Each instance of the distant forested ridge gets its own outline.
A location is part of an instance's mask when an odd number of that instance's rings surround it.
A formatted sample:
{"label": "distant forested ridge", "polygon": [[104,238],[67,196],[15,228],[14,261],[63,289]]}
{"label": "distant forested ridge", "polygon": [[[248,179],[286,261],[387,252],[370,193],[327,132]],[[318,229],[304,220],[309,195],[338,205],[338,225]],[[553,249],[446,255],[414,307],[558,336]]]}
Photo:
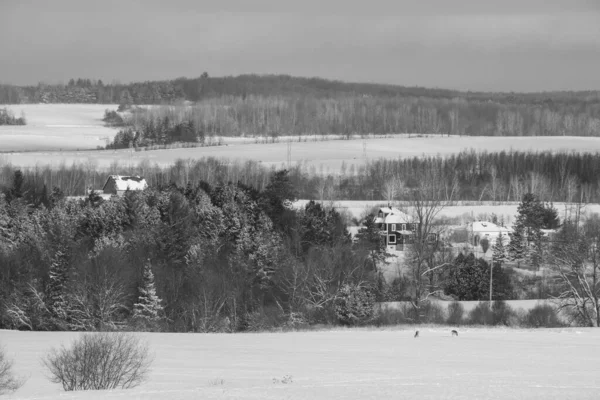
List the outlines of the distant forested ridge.
{"label": "distant forested ridge", "polygon": [[[283,75],[242,75],[234,77],[210,77],[205,72],[201,77],[125,84],[115,83],[106,84],[99,80],[73,79],[66,84],[23,86],[0,85],[0,103],[87,103],[120,104],[125,108],[132,105],[155,104],[171,105],[189,101],[197,103],[187,117],[177,122],[188,124],[191,120],[197,141],[203,135],[240,135],[355,134],[425,133],[480,136],[548,136],[553,135],[600,136],[600,91],[570,92],[514,93],[463,92],[450,90],[363,83],[350,83],[314,78],[302,78]],[[180,141],[176,137],[186,125],[174,130],[175,123],[169,120],[172,125],[161,138],[151,139],[153,143]]]}

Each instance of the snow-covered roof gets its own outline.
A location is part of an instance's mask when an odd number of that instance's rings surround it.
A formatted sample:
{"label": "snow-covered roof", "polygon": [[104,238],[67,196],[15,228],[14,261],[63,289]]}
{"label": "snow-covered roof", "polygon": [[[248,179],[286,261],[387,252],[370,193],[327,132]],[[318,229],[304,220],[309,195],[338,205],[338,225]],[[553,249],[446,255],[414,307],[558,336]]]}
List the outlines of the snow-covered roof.
{"label": "snow-covered roof", "polygon": [[385,219],[385,223],[388,224],[398,224],[407,223],[407,217],[408,217],[405,213],[404,215],[390,214]]}
{"label": "snow-covered roof", "polygon": [[116,190],[121,191],[132,190],[143,190],[148,187],[147,183],[145,179],[138,176],[128,176],[114,175],[110,175],[107,180],[104,186],[105,187],[112,178],[115,182]]}
{"label": "snow-covered roof", "polygon": [[391,207],[383,207],[379,209],[379,213],[382,213],[386,216],[384,218],[376,217],[375,222],[378,223],[387,223],[385,224],[394,223],[411,223],[413,219],[409,215],[394,207],[390,208]]}
{"label": "snow-covered roof", "polygon": [[472,224],[472,232],[488,232],[507,233],[512,232],[511,229],[504,227],[498,225],[491,222],[483,221],[474,221]]}

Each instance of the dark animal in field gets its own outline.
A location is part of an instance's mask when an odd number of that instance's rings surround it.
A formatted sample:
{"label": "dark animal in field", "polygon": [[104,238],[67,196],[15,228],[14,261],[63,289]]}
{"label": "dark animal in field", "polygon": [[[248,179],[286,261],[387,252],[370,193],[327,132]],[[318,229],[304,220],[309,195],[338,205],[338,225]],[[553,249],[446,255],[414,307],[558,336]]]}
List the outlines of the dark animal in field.
{"label": "dark animal in field", "polygon": [[417,330],[414,335],[414,338],[417,338],[419,335],[419,331]]}
{"label": "dark animal in field", "polygon": [[456,330],[452,330],[451,332],[452,336],[458,336],[458,332]]}

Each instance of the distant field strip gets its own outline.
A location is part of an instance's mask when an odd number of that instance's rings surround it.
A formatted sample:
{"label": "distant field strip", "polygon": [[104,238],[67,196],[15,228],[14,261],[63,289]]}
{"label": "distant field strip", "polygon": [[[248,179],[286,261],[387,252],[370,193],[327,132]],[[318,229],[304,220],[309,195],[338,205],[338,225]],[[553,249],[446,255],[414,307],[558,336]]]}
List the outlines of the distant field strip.
{"label": "distant field strip", "polygon": [[[367,160],[384,158],[391,159],[402,157],[448,155],[464,150],[485,151],[491,152],[516,150],[523,151],[551,151],[596,152],[600,151],[600,138],[582,137],[409,137],[404,136],[392,138],[291,142],[291,162],[331,172],[339,171],[343,164],[347,167],[364,165]],[[48,151],[13,153],[7,158],[12,164],[24,167],[39,165],[57,165],[63,162],[67,164],[86,162],[91,159],[100,167],[106,167],[116,162],[136,164],[144,160],[161,165],[168,165],[179,159],[195,159],[203,157],[215,157],[238,161],[254,160],[268,166],[284,167],[287,162],[288,142],[268,143],[250,143],[240,144],[239,140],[226,138],[224,146],[185,148],[131,152],[126,150],[64,152]],[[102,141],[96,140],[94,145],[103,145]],[[81,131],[80,135],[90,133]]]}
{"label": "distant field strip", "polygon": [[0,126],[0,152],[11,152],[61,150],[67,151],[95,149],[99,146],[105,146],[108,140],[112,140],[117,131],[113,128],[105,127],[102,120],[105,109],[116,109],[117,105],[89,104],[25,104],[5,106],[18,116],[24,113],[28,124],[24,126]]}

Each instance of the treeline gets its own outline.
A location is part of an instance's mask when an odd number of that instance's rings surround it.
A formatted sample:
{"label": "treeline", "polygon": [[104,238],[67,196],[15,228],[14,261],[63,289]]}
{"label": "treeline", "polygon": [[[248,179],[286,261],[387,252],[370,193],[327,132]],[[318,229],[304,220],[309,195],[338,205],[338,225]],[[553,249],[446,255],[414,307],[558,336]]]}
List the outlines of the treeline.
{"label": "treeline", "polygon": [[[179,122],[193,121],[197,130],[208,135],[259,135],[340,134],[344,135],[365,134],[424,133],[460,135],[542,136],[555,135],[600,136],[600,92],[561,92],[520,94],[459,92],[455,91],[384,85],[347,83],[314,78],[299,78],[282,75],[247,75],[213,78],[204,73],[200,78],[125,84],[107,84],[87,79],[73,80],[65,85],[41,85],[26,87],[0,85],[0,103],[58,102],[63,103],[119,103],[122,111],[131,105],[156,104],[170,104],[183,101],[200,102],[191,110],[181,109],[173,112],[184,115]],[[162,111],[142,118],[153,121],[156,127],[155,115],[171,111]]]}
{"label": "treeline", "polygon": [[0,109],[0,126],[3,125],[26,125],[26,119],[24,114],[21,115],[21,117],[15,117],[13,113],[9,110],[6,108],[2,108],[4,109]]}
{"label": "treeline", "polygon": [[[600,203],[600,153],[502,152],[489,153],[465,151],[448,157],[417,157],[392,160],[374,160],[365,165],[343,165],[339,173],[329,173],[314,166],[295,165],[289,166],[289,180],[300,198],[323,200],[361,200],[406,201],[423,178],[426,171],[432,171],[444,183],[444,199],[476,201],[520,201],[523,195],[530,192],[534,194],[543,202]],[[143,176],[151,186],[157,187],[174,183],[180,186],[203,181],[213,185],[221,185],[230,182],[239,182],[260,191],[264,190],[275,167],[266,167],[255,161],[240,162],[211,158],[204,158],[195,160],[180,160],[166,168],[145,161],[136,166],[114,165],[107,170],[99,169],[92,165],[64,165],[58,168],[40,167],[23,170],[24,193],[30,204],[39,204],[44,194],[44,184],[48,188],[58,187],[65,195],[84,195],[88,187],[101,188],[109,174],[135,174]],[[17,167],[5,164],[0,170],[0,187],[9,187]]]}
{"label": "treeline", "polygon": [[[63,102],[69,98],[61,99],[59,93],[82,91],[96,97],[98,103],[120,103],[126,90],[135,104],[157,104],[170,101],[174,98],[192,101],[224,96],[244,97],[249,95],[266,96],[289,96],[296,95],[323,98],[332,98],[341,95],[351,95],[381,97],[419,97],[435,99],[463,99],[467,101],[491,102],[517,105],[521,104],[544,105],[551,108],[568,104],[580,107],[600,103],[600,90],[525,93],[503,92],[465,92],[444,89],[394,85],[347,82],[317,78],[294,77],[287,75],[266,75],[248,74],[236,76],[210,77],[205,71],[200,77],[192,78],[182,77],[170,80],[138,82],[125,84],[114,81],[109,83],[92,79],[71,79],[68,83],[52,84],[42,83],[30,86],[0,85],[0,103],[10,104],[36,102],[43,98],[59,100]],[[54,92],[54,97],[44,94]]]}
{"label": "treeline", "polygon": [[457,100],[393,97],[338,96],[334,98],[321,98],[308,96],[270,97],[249,95],[245,97],[228,96],[199,101],[195,105],[165,106],[148,108],[133,108],[131,115],[124,116],[125,128],[114,145],[121,147],[120,142],[131,141],[137,146],[178,142],[201,142],[205,136],[265,136],[276,138],[280,136],[331,135],[349,136],[374,134],[379,135],[402,133],[485,136],[600,136],[600,107],[589,107],[585,111],[564,107],[556,111],[546,107],[531,105],[504,105],[496,103],[466,102]]}

